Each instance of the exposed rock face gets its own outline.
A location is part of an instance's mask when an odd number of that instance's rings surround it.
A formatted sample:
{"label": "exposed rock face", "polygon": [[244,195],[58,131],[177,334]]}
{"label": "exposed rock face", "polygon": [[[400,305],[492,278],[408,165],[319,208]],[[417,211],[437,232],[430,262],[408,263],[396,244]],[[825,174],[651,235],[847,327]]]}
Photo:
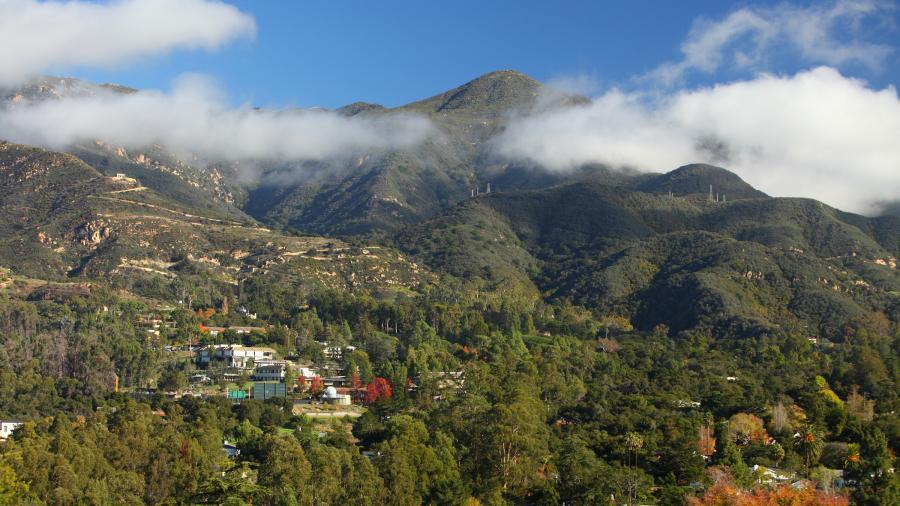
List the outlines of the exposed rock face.
{"label": "exposed rock face", "polygon": [[103,223],[98,221],[92,221],[84,224],[76,231],[76,240],[83,245],[98,245],[105,240],[109,238],[110,234],[110,228]]}

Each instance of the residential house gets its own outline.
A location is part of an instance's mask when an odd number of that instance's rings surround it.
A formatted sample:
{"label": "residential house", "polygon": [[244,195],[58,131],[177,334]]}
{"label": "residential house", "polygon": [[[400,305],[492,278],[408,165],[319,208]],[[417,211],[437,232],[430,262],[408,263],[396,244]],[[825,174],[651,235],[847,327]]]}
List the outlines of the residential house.
{"label": "residential house", "polygon": [[209,384],[213,383],[213,379],[204,374],[194,374],[189,377],[189,383],[194,384]]}
{"label": "residential house", "polygon": [[275,350],[267,347],[249,347],[233,344],[228,345],[212,345],[200,350],[197,357],[198,365],[207,367],[211,365],[215,362],[220,362],[226,367],[231,367],[239,369],[253,369],[256,363],[271,362],[275,359]]}
{"label": "residential house", "polygon": [[755,465],[751,468],[757,478],[757,482],[761,484],[772,485],[777,485],[789,483],[796,478],[796,474],[792,472],[758,465]]}
{"label": "residential house", "polygon": [[13,432],[23,424],[22,420],[9,419],[0,420],[0,440],[4,440],[11,436]]}
{"label": "residential house", "polygon": [[287,361],[279,360],[270,362],[262,361],[256,363],[253,375],[253,379],[257,381],[283,381],[289,364]]}
{"label": "residential house", "polygon": [[249,334],[253,332],[265,333],[267,328],[263,327],[237,326],[231,326],[229,327],[206,327],[206,328],[210,335],[215,337],[223,333],[227,330],[230,330],[239,335]]}
{"label": "residential house", "polygon": [[241,452],[239,448],[234,444],[228,441],[228,440],[224,440],[222,447],[225,452],[229,458],[234,459],[238,457]]}
{"label": "residential house", "polygon": [[324,342],[319,342],[319,344],[323,346],[324,355],[331,360],[339,360],[343,357],[344,353],[351,353],[356,350],[356,347],[350,345],[346,346],[335,345],[330,343]]}
{"label": "residential house", "polygon": [[443,389],[452,388],[459,392],[463,392],[465,381],[463,371],[440,371],[435,374],[437,381],[437,388],[443,390]]}
{"label": "residential house", "polygon": [[342,387],[348,385],[349,379],[344,375],[330,375],[323,377],[323,384],[326,386]]}
{"label": "residential house", "polygon": [[320,374],[315,370],[308,366],[298,366],[294,368],[294,370],[298,377],[303,377],[308,380]]}
{"label": "residential house", "polygon": [[239,315],[244,316],[250,319],[251,320],[256,320],[257,318],[257,313],[252,313],[247,310],[244,306],[240,306],[237,311]]}

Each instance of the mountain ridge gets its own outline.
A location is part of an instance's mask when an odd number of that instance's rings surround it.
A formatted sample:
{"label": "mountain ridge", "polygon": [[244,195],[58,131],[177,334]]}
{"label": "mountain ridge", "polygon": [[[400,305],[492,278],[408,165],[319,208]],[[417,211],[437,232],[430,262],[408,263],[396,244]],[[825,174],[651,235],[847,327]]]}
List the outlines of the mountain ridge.
{"label": "mountain ridge", "polygon": [[607,314],[621,314],[646,331],[661,323],[677,332],[704,325],[712,330],[739,327],[750,333],[769,332],[784,326],[814,326],[824,335],[836,335],[844,323],[872,312],[897,311],[900,277],[897,270],[899,218],[871,218],[845,213],[810,199],[758,197],[716,202],[704,194],[673,195],[652,193],[594,182],[571,182],[547,188],[494,193],[467,200],[434,218],[398,234],[396,245],[431,268],[467,279],[483,279],[490,286],[505,286],[551,299],[568,299]]}
{"label": "mountain ridge", "polygon": [[675,169],[645,182],[638,186],[639,190],[654,193],[671,193],[678,196],[691,195],[706,195],[708,190],[710,196],[724,200],[728,198],[761,198],[769,196],[752,187],[736,174],[721,167],[702,163],[692,163]]}
{"label": "mountain ridge", "polygon": [[[784,326],[817,325],[822,333],[834,333],[843,322],[874,312],[894,312],[900,287],[896,266],[900,250],[900,217],[869,218],[839,211],[813,199],[771,198],[726,169],[698,162],[663,173],[643,173],[590,164],[562,174],[492,159],[488,140],[504,128],[510,109],[535,106],[542,85],[518,72],[502,71],[477,78],[457,88],[395,109],[357,102],[337,112],[346,115],[380,115],[415,112],[428,115],[442,134],[415,147],[361,155],[351,160],[303,165],[312,177],[295,184],[235,186],[230,166],[192,167],[160,146],[132,151],[98,142],[69,149],[71,155],[4,143],[0,169],[14,175],[24,161],[39,169],[32,178],[5,178],[0,203],[0,262],[27,275],[47,273],[58,279],[109,279],[115,282],[160,286],[205,276],[224,287],[248,278],[367,290],[414,290],[443,273],[535,299],[568,300],[627,317],[644,330],[662,323],[677,331],[702,326],[718,326],[762,332]],[[363,238],[368,247],[353,246],[335,237]],[[271,225],[293,231],[287,234],[264,228]]]}

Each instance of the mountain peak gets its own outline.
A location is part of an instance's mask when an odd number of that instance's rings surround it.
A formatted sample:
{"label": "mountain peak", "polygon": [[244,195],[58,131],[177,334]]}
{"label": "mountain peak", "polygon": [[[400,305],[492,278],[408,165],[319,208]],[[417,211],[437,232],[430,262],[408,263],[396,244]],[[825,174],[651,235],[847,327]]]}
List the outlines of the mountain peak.
{"label": "mountain peak", "polygon": [[336,110],[339,114],[347,116],[355,116],[355,115],[372,111],[378,111],[383,110],[386,108],[379,104],[375,104],[359,101],[358,101],[339,108]]}
{"label": "mountain peak", "polygon": [[37,76],[17,86],[0,88],[0,108],[14,106],[21,101],[37,102],[65,98],[91,97],[104,92],[124,93],[123,94],[133,93],[137,90],[116,84],[97,84],[69,77],[43,76]]}
{"label": "mountain peak", "polygon": [[640,186],[641,191],[657,193],[666,193],[671,192],[676,195],[708,194],[711,185],[713,192],[724,195],[729,199],[760,198],[768,196],[766,194],[754,188],[734,173],[724,168],[702,163],[695,163],[682,166],[672,171],[649,180]]}
{"label": "mountain peak", "polygon": [[532,82],[532,83],[539,84],[538,82],[526,74],[513,69],[505,69],[501,70],[498,70],[486,73],[474,79],[466,84],[471,84],[480,81],[491,81],[509,79],[514,79]]}
{"label": "mountain peak", "polygon": [[501,70],[485,74],[458,87],[427,99],[410,104],[406,108],[416,111],[430,113],[460,111],[476,111],[490,115],[497,114],[514,108],[532,104],[542,86],[539,82],[520,72],[512,70]]}

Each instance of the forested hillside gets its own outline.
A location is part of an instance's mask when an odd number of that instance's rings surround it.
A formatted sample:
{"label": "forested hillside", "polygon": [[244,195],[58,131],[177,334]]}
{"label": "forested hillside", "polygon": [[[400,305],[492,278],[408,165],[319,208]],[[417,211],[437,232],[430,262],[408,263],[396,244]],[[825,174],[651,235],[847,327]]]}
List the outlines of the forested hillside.
{"label": "forested hillside", "polygon": [[[642,184],[643,192],[605,184],[602,180],[582,181],[541,190],[502,192],[471,199],[435,219],[400,234],[396,244],[434,268],[467,278],[480,278],[495,286],[510,285],[554,299],[563,299],[622,316],[646,331],[661,323],[677,331],[702,327],[721,335],[744,335],[786,329],[831,338],[849,321],[877,312],[895,319],[900,278],[896,269],[898,221],[892,217],[870,218],[844,213],[810,200],[765,197],[723,169],[690,166]],[[729,186],[734,200],[710,202],[707,187]]]}
{"label": "forested hillside", "polygon": [[[679,505],[693,495],[700,504],[715,504],[742,488],[760,487],[752,494],[776,493],[800,504],[842,504],[847,494],[858,504],[891,504],[897,497],[897,477],[889,472],[900,437],[897,389],[896,323],[864,317],[847,324],[833,340],[810,341],[805,333],[775,332],[749,337],[717,337],[705,331],[674,332],[662,324],[647,332],[635,331],[626,318],[565,303],[547,304],[470,284],[444,283],[412,297],[383,300],[340,292],[317,292],[307,296],[284,285],[247,284],[240,299],[270,331],[236,338],[319,367],[330,363],[318,341],[351,346],[335,363],[367,391],[361,416],[324,419],[296,413],[293,402],[322,395],[315,379],[294,379],[289,399],[231,401],[223,393],[232,386],[188,386],[187,377],[203,371],[169,345],[213,341],[203,326],[244,324],[244,316],[216,311],[212,317],[180,308],[170,314],[176,329],[154,338],[139,323],[143,314],[161,311],[156,301],[102,290],[29,290],[26,281],[7,275],[0,313],[4,394],[0,412],[26,422],[0,448],[1,490],[9,502],[67,503],[390,504],[559,504],[592,504],[609,499]],[[791,482],[809,478],[823,490],[780,488],[762,472],[775,468]],[[241,451],[228,458],[222,440]]]}

